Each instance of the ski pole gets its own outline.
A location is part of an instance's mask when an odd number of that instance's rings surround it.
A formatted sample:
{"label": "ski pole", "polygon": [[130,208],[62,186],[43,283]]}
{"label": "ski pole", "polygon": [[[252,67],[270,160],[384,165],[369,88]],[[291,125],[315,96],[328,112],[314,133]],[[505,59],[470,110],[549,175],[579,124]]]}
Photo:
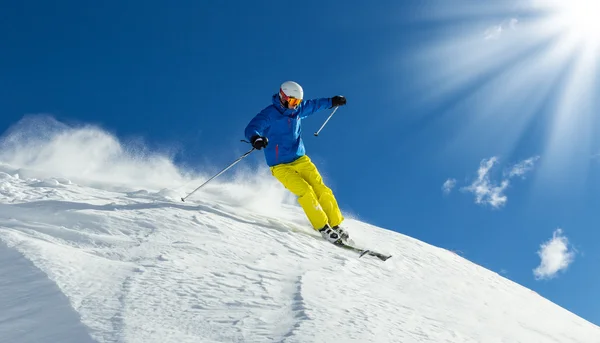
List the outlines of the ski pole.
{"label": "ski pole", "polygon": [[229,169],[239,162],[255,150],[255,148],[253,148],[253,149],[247,152],[217,174],[212,177],[206,181],[186,196],[181,198],[182,202],[185,202],[185,198],[186,199],[193,194],[212,180],[222,174]]}
{"label": "ski pole", "polygon": [[335,108],[324,123],[318,131],[314,133],[314,136],[318,136],[320,132],[325,126],[329,120],[330,120],[333,115],[337,110],[339,107],[340,106],[336,106]]}

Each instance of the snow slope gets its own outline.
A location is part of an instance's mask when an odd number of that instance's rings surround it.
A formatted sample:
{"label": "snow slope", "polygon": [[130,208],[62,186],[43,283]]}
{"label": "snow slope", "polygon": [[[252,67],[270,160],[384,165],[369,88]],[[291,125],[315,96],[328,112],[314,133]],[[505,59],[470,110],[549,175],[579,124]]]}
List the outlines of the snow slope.
{"label": "snow slope", "polygon": [[306,219],[280,186],[262,169],[255,178],[242,172],[232,180],[224,176],[183,203],[176,199],[194,189],[206,176],[187,176],[157,156],[134,157],[108,134],[94,128],[62,129],[37,139],[12,132],[6,136],[0,158],[0,323],[0,342],[417,342],[561,342],[600,343],[600,328],[557,306],[533,292],[443,249],[349,218],[345,224],[357,242],[395,256],[385,262],[333,247],[309,228]]}

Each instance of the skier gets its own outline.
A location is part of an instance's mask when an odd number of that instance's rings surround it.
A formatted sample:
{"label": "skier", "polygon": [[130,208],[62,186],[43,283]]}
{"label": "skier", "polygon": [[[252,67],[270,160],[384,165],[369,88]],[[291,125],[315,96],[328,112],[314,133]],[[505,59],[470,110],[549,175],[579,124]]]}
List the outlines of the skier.
{"label": "skier", "polygon": [[305,154],[305,148],[301,136],[301,120],[320,110],[346,105],[346,100],[344,96],[307,100],[303,100],[303,89],[297,82],[287,81],[280,85],[279,93],[272,96],[272,104],[266,107],[251,120],[245,129],[245,136],[256,150],[264,149],[265,159],[274,177],[278,180],[290,191],[297,196],[298,201],[314,229],[320,232],[324,239],[334,244],[346,242],[349,237],[348,233],[339,226],[344,219],[331,189],[325,185],[319,172],[309,157]]}

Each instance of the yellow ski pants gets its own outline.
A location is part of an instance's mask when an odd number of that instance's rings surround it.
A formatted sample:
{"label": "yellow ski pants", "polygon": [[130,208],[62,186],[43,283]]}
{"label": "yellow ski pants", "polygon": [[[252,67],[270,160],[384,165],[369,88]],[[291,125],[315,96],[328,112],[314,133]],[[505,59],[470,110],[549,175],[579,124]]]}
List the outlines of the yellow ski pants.
{"label": "yellow ski pants", "polygon": [[331,189],[324,184],[321,176],[317,169],[308,156],[305,155],[290,163],[277,165],[270,168],[273,175],[290,191],[298,197],[298,203],[300,204],[314,229],[317,230],[322,228],[327,224],[333,227],[339,225],[344,219]]}

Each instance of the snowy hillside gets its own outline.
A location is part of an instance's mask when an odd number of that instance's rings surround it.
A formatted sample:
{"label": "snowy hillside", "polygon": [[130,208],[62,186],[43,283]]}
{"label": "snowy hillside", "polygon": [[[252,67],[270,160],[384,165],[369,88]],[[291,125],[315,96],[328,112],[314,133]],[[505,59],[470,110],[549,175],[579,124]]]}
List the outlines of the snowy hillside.
{"label": "snowy hillside", "polygon": [[246,173],[243,166],[211,184],[184,203],[177,200],[211,175],[183,175],[164,157],[128,152],[110,135],[94,128],[72,129],[61,127],[44,135],[34,135],[19,127],[4,136],[0,159],[0,343],[9,342],[339,342],[558,342],[600,343],[600,328],[553,304],[537,294],[448,251],[350,218],[345,224],[357,243],[394,255],[386,263],[334,247],[309,228],[306,220],[287,193],[264,171]]}

